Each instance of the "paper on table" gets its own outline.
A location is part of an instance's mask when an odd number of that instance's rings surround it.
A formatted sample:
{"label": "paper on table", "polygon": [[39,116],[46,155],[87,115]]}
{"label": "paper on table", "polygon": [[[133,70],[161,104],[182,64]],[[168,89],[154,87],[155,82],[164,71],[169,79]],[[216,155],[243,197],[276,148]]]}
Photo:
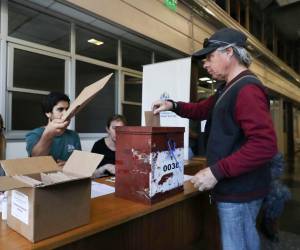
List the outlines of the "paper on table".
{"label": "paper on table", "polygon": [[94,198],[105,195],[116,192],[115,191],[115,188],[105,184],[100,183],[93,181],[92,180],[91,194],[91,198]]}
{"label": "paper on table", "polygon": [[188,181],[194,176],[188,175],[184,175],[184,182],[187,181]]}
{"label": "paper on table", "polygon": [[70,119],[77,113],[94,97],[105,85],[111,77],[113,73],[110,74],[94,83],[89,85],[83,89],[79,95],[71,104],[69,108],[65,114],[63,115],[62,120],[65,121]]}

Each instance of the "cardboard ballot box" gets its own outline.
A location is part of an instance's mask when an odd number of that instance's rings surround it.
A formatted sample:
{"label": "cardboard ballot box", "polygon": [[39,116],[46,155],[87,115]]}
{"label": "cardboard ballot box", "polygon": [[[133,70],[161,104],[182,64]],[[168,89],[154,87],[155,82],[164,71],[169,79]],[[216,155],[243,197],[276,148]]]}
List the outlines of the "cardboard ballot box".
{"label": "cardboard ballot box", "polygon": [[8,199],[7,225],[31,241],[35,242],[71,229],[88,223],[90,218],[91,176],[103,157],[102,155],[79,151],[74,151],[62,169],[58,167],[52,157],[48,156],[11,160],[1,161],[1,164],[6,173],[6,177],[0,177],[0,191],[9,190]]}
{"label": "cardboard ballot box", "polygon": [[184,128],[178,127],[145,127],[123,126],[121,127],[116,127],[116,171],[115,194],[120,197],[137,201],[147,204],[151,204],[183,190],[184,176],[184,153],[183,144]]}

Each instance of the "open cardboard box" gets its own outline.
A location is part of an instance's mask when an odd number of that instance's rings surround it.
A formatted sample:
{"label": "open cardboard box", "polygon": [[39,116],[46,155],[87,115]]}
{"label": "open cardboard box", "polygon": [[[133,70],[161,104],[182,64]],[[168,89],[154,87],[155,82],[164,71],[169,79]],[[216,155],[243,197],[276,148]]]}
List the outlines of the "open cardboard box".
{"label": "open cardboard box", "polygon": [[51,156],[33,157],[29,158],[1,161],[1,164],[7,176],[0,178],[0,191],[6,191],[10,190],[8,196],[8,208],[7,225],[31,241],[35,242],[88,223],[90,219],[91,176],[103,158],[103,155],[80,151],[75,150],[61,170]]}

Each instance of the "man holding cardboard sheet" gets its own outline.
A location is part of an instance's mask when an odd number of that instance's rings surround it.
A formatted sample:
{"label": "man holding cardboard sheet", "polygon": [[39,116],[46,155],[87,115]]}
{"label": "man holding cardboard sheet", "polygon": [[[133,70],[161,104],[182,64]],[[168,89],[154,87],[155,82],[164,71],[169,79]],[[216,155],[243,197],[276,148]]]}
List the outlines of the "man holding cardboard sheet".
{"label": "man holding cardboard sheet", "polygon": [[43,111],[45,115],[48,119],[48,124],[44,127],[40,127],[33,130],[26,135],[26,149],[29,156],[40,156],[51,155],[56,160],[59,165],[63,166],[65,162],[71,154],[74,149],[81,150],[81,146],[80,141],[78,134],[74,131],[67,129],[69,124],[70,120],[63,120],[62,117],[68,109],[70,104],[70,100],[68,96],[62,93],[56,92],[51,92],[45,99],[43,105]]}

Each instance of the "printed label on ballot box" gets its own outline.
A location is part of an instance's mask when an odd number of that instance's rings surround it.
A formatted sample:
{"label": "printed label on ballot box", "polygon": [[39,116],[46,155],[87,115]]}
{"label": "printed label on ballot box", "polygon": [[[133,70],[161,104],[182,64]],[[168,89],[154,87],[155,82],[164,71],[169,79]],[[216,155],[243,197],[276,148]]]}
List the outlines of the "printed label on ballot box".
{"label": "printed label on ballot box", "polygon": [[159,193],[163,193],[172,189],[182,186],[184,181],[184,148],[175,148],[177,149],[167,151],[157,152],[152,152],[150,156],[151,164],[151,172],[149,178],[150,187],[149,196],[152,197]]}

